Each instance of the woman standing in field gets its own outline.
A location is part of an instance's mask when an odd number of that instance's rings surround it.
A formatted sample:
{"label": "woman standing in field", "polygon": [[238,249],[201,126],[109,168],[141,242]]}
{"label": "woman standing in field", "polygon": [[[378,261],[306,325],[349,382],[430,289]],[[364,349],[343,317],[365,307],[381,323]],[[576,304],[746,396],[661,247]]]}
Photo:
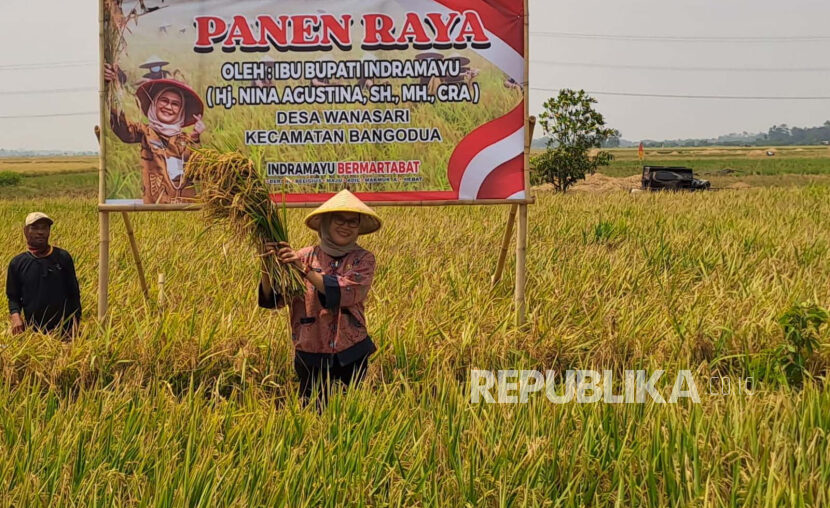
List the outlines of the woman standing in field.
{"label": "woman standing in field", "polygon": [[[112,130],[120,140],[126,143],[137,143],[141,145],[143,200],[144,204],[164,204],[186,202],[196,197],[194,186],[184,176],[184,165],[190,156],[192,148],[200,143],[200,136],[205,130],[202,115],[204,107],[199,95],[184,83],[168,79],[147,80],[135,91],[141,110],[148,119],[148,124],[132,122],[126,119],[124,112],[112,107],[110,121]],[[118,83],[118,69],[105,63],[104,70],[105,79],[110,83]],[[194,125],[193,133],[185,134],[182,129]]]}
{"label": "woman standing in field", "polygon": [[[358,384],[366,374],[369,356],[377,350],[367,332],[365,313],[365,304],[373,279],[375,268],[375,255],[356,244],[358,235],[376,232],[382,224],[378,215],[349,191],[343,190],[307,216],[305,222],[308,227],[318,232],[320,244],[295,251],[285,242],[265,245],[266,255],[276,255],[283,264],[293,264],[305,274],[307,291],[290,302],[292,339],[295,350],[294,367],[299,379],[299,397],[304,404],[308,402],[314,390],[319,390],[319,402],[324,405],[331,381],[337,380],[348,386],[352,383]],[[268,277],[264,271],[259,287],[259,306],[271,309],[285,307],[285,299],[272,288]]]}

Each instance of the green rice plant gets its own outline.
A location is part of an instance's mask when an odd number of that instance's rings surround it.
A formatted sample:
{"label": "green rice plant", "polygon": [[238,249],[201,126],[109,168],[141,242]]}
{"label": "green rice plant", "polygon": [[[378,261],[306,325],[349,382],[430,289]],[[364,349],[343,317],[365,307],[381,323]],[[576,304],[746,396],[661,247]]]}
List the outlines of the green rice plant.
{"label": "green rice plant", "polygon": [[820,347],[820,339],[823,327],[830,321],[830,315],[828,311],[814,303],[804,303],[794,305],[779,318],[778,322],[783,329],[785,341],[775,350],[775,355],[784,373],[787,380],[791,385],[799,387],[803,385],[804,378],[809,376],[808,363]]}
{"label": "green rice plant", "polygon": [[583,231],[583,243],[587,245],[589,243],[605,245],[612,245],[624,235],[626,230],[625,224],[619,224],[611,221],[601,220],[595,224],[592,231]]}

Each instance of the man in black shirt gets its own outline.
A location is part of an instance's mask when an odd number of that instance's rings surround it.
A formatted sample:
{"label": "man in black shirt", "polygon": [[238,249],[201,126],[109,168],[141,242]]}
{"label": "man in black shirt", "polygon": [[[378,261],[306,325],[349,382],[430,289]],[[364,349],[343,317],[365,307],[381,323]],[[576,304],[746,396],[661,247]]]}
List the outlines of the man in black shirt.
{"label": "man in black shirt", "polygon": [[20,334],[28,327],[45,332],[51,332],[59,327],[66,337],[74,333],[80,320],[81,310],[79,286],[72,257],[65,250],[49,245],[49,238],[53,220],[41,212],[33,212],[27,216],[24,229],[28,250],[14,258],[9,265],[6,288],[13,334]]}

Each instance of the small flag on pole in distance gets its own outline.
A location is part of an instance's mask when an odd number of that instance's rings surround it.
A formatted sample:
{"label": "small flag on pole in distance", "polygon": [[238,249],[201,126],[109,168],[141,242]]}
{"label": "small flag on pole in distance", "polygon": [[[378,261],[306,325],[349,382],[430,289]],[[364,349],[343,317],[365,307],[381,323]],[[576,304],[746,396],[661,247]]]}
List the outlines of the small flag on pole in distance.
{"label": "small flag on pole in distance", "polygon": [[640,161],[642,161],[645,159],[645,155],[644,146],[643,142],[640,142],[638,150],[638,156]]}

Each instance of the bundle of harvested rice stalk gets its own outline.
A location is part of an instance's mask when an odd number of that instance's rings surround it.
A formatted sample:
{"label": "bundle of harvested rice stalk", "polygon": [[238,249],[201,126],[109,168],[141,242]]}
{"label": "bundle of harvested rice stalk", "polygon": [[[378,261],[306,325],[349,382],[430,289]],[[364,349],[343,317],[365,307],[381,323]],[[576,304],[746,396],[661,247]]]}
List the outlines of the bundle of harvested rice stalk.
{"label": "bundle of harvested rice stalk", "polygon": [[[122,0],[105,0],[103,12],[104,46],[104,62],[113,66],[117,67],[121,56],[126,49],[126,43],[124,35],[127,25],[131,19],[138,23],[134,12],[127,16],[122,13]],[[120,91],[121,86],[113,83],[106,86],[106,100],[111,109],[122,110]]]}
{"label": "bundle of harvested rice stalk", "polygon": [[[213,222],[230,224],[233,231],[238,238],[252,241],[256,249],[260,249],[264,242],[288,242],[286,207],[282,207],[282,218],[270,197],[265,178],[251,159],[236,151],[224,153],[210,148],[194,149],[185,169],[186,177],[199,183],[198,201],[202,204],[206,217]],[[292,265],[282,265],[274,255],[264,257],[265,266],[273,288],[285,297],[286,301],[305,292],[305,285],[301,272]]]}

